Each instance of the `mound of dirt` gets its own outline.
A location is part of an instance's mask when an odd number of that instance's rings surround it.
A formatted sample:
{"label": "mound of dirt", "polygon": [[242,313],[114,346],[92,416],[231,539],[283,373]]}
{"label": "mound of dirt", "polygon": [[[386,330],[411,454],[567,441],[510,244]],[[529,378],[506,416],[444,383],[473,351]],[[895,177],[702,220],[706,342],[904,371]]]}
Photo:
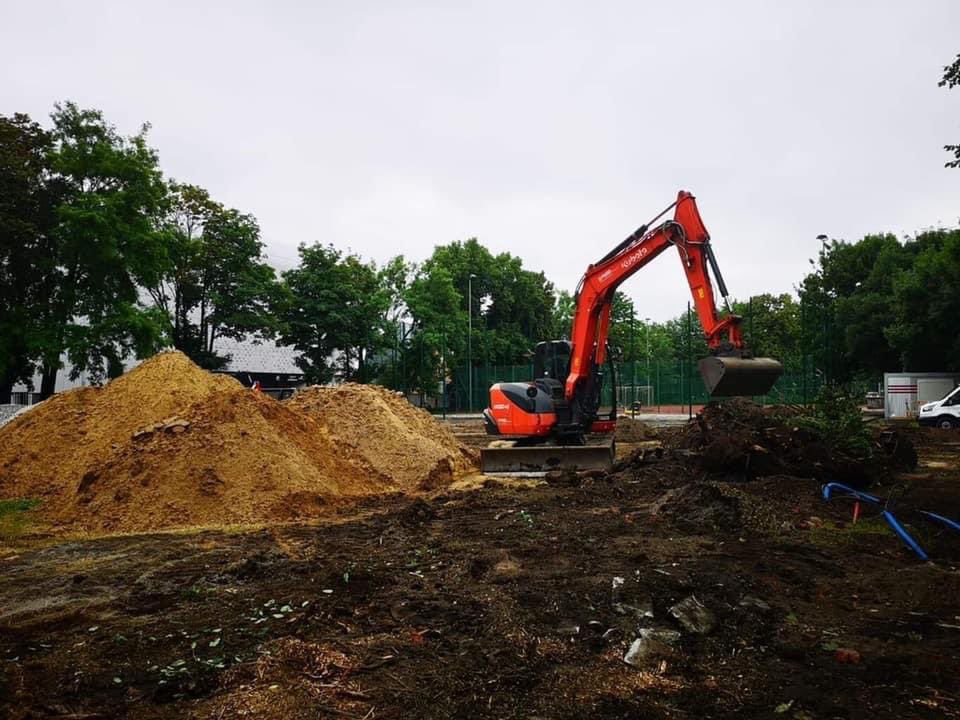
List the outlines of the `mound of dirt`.
{"label": "mound of dirt", "polygon": [[36,513],[55,528],[76,531],[137,531],[176,527],[245,523],[310,516],[331,499],[392,489],[393,483],[349,449],[340,446],[324,425],[268,397],[249,391],[233,379],[204,372],[178,351],[159,354],[103,388],[82,388],[59,394],[0,428],[0,498],[34,498],[42,501]]}
{"label": "mound of dirt", "polygon": [[478,460],[476,453],[460,443],[449,429],[424,410],[415,407],[400,395],[380,386],[348,383],[334,387],[313,386],[298,393],[284,404],[308,415],[324,425],[340,445],[353,451],[378,471],[394,480],[400,489],[434,489],[447,484],[456,477],[476,468]]}
{"label": "mound of dirt", "polygon": [[812,478],[822,481],[837,481],[861,487],[886,478],[894,471],[911,469],[916,462],[916,454],[907,438],[889,438],[889,432],[877,433],[870,447],[856,453],[845,450],[801,421],[799,409],[779,406],[762,407],[746,400],[731,400],[723,402],[710,402],[697,417],[696,422],[688,426],[680,442],[681,446],[696,451],[701,466],[707,473],[729,479],[748,479],[778,475]]}
{"label": "mound of dirt", "polygon": [[635,443],[657,439],[658,435],[655,429],[641,421],[626,417],[618,417],[615,435],[616,442]]}

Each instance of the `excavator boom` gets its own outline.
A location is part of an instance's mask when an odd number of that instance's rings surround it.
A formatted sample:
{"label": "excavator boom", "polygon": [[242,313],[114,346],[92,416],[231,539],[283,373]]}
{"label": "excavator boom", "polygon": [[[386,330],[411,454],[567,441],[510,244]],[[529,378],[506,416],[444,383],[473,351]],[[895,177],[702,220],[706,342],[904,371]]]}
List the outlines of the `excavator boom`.
{"label": "excavator boom", "polygon": [[588,383],[592,369],[604,363],[610,311],[615,291],[626,280],[671,246],[677,248],[694,304],[712,354],[699,367],[710,396],[761,395],[769,391],[783,370],[778,361],[753,359],[743,343],[740,327],[741,318],[732,313],[719,317],[710,276],[711,269],[725,302],[728,293],[710,244],[710,237],[701,218],[693,195],[681,190],[675,203],[662,214],[674,208],[674,218],[651,229],[646,225],[642,226],[585,273],[579,289],[573,326],[571,363],[565,391],[568,401],[575,400],[584,384]]}

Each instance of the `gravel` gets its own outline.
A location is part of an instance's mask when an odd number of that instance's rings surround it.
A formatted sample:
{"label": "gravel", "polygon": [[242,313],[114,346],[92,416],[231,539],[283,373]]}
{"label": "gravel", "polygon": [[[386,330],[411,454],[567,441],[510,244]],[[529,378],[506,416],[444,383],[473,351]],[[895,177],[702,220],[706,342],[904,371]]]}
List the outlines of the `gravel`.
{"label": "gravel", "polygon": [[0,427],[1,427],[11,420],[17,415],[33,406],[14,404],[0,404]]}

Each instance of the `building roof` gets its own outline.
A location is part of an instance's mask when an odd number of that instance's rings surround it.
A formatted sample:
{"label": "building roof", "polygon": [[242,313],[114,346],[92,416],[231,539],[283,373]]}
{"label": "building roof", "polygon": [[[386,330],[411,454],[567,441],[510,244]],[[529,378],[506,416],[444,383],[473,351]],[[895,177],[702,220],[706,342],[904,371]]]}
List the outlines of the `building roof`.
{"label": "building roof", "polygon": [[256,344],[252,341],[238,342],[224,337],[215,342],[215,351],[219,354],[232,356],[225,370],[233,372],[269,373],[282,374],[302,374],[303,370],[295,364],[296,351],[290,346],[278,346],[272,341],[264,341]]}

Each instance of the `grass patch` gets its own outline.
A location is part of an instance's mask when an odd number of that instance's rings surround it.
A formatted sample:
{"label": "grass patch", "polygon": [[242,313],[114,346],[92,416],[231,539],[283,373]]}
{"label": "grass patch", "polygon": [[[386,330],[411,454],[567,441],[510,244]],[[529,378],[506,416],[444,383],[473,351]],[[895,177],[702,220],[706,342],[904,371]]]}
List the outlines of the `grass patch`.
{"label": "grass patch", "polygon": [[882,517],[861,518],[857,524],[846,523],[841,527],[830,521],[818,528],[812,528],[809,532],[809,537],[814,544],[823,545],[841,546],[853,543],[870,536],[887,535],[895,535]]}
{"label": "grass patch", "polygon": [[8,542],[14,540],[23,533],[31,521],[30,512],[40,504],[39,500],[27,498],[8,500],[0,500],[0,540]]}

